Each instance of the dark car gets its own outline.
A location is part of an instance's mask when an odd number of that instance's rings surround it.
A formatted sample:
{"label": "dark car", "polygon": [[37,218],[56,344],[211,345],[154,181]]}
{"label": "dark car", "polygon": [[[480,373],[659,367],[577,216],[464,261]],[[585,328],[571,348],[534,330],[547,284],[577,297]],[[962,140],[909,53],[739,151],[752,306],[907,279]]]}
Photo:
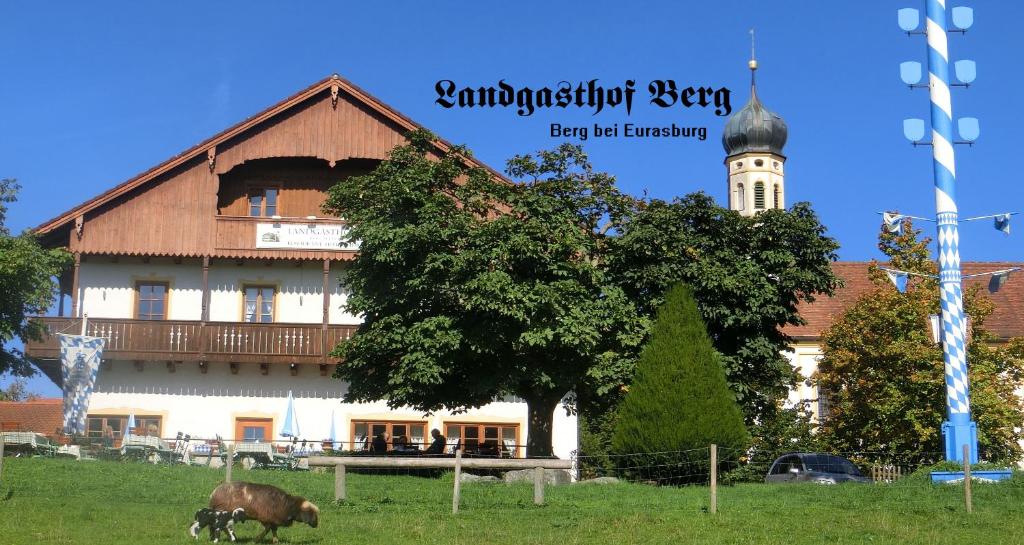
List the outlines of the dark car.
{"label": "dark car", "polygon": [[809,482],[821,484],[835,484],[845,482],[855,482],[870,483],[871,479],[863,476],[855,464],[843,457],[821,453],[789,453],[778,458],[772,465],[765,479],[767,483]]}

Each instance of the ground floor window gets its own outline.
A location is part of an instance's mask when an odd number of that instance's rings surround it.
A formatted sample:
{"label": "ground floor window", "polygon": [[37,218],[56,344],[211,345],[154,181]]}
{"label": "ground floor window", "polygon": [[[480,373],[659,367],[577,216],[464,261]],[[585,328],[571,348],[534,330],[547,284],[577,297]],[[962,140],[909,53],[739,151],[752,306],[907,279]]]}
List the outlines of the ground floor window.
{"label": "ground floor window", "polygon": [[137,436],[146,436],[161,437],[162,429],[162,418],[158,416],[135,416],[135,428],[128,430],[128,423],[129,415],[88,415],[87,420],[87,437],[100,441],[111,443],[107,446],[115,446],[119,444],[126,431]]}
{"label": "ground floor window", "polygon": [[352,425],[352,450],[357,451],[386,452],[384,451],[421,450],[426,448],[429,437],[426,423],[413,421],[385,421],[353,420]]}
{"label": "ground floor window", "polygon": [[450,422],[445,424],[445,434],[448,445],[456,445],[464,449],[466,454],[506,457],[517,457],[519,441],[519,425],[503,423],[462,423]]}
{"label": "ground floor window", "polygon": [[272,441],[273,435],[273,419],[265,418],[236,418],[235,425],[235,440],[247,442],[267,442]]}

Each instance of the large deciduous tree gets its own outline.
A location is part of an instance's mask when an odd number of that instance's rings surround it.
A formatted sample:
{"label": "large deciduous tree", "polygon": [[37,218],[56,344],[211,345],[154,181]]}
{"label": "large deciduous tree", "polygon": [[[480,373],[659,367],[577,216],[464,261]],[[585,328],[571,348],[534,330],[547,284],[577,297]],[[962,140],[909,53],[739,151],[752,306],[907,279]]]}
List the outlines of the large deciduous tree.
{"label": "large deciduous tree", "polygon": [[35,371],[20,350],[9,347],[8,343],[16,339],[23,341],[41,338],[43,330],[39,323],[32,321],[30,317],[44,312],[50,306],[56,287],[54,278],[66,268],[70,256],[63,250],[42,248],[31,233],[26,232],[13,236],[5,225],[7,205],[15,201],[19,185],[12,179],[2,179],[0,183],[0,374],[9,372],[19,376],[31,376]]}
{"label": "large deciduous tree", "polygon": [[335,352],[346,360],[335,375],[350,382],[348,400],[386,400],[393,406],[409,405],[425,411],[476,407],[508,394],[524,398],[529,406],[528,452],[532,455],[550,455],[552,412],[568,392],[604,408],[614,403],[631,379],[637,357],[655,311],[670,286],[686,281],[693,289],[709,333],[748,420],[785,394],[795,375],[782,353],[788,347],[781,326],[800,322],[795,305],[817,293],[831,293],[837,283],[829,266],[837,246],[805,203],[749,218],[720,207],[702,193],[671,202],[635,199],[617,191],[613,177],[593,171],[581,148],[569,145],[509,160],[507,172],[518,183],[509,183],[488,171],[467,166],[468,151],[459,146],[437,157],[429,133],[415,132],[370,174],[344,180],[332,188],[324,209],[348,220],[350,239],[361,241],[360,253],[344,274],[350,293],[348,309],[364,317],[357,334]]}
{"label": "large deciduous tree", "polygon": [[[850,306],[823,335],[823,356],[813,380],[830,401],[830,413],[821,426],[822,439],[833,449],[843,451],[879,451],[897,453],[913,461],[934,458],[942,449],[941,423],[946,419],[946,393],[942,350],[930,336],[928,316],[939,312],[937,281],[913,276],[905,293],[897,292],[874,263],[869,273],[875,287]],[[1020,424],[1024,419],[1024,405],[1014,391],[1024,380],[1024,339],[1018,338],[1001,344],[983,327],[993,308],[992,302],[975,288],[964,290],[965,310],[971,319],[972,339],[967,347],[973,416],[978,425],[979,450],[982,458],[994,461],[1014,461],[1020,459]],[[901,233],[881,232],[879,246],[892,268],[929,275],[936,273],[936,265],[929,255],[927,238],[921,239],[908,218]]]}
{"label": "large deciduous tree", "polygon": [[359,257],[347,268],[344,281],[351,291],[348,310],[364,317],[357,334],[336,352],[345,359],[335,375],[350,382],[347,400],[387,400],[391,406],[408,405],[426,411],[475,407],[512,394],[527,401],[529,413],[527,451],[532,457],[552,454],[552,415],[565,395],[587,382],[622,384],[644,332],[633,304],[600,267],[605,237],[597,223],[618,217],[630,200],[617,193],[610,177],[592,172],[581,150],[573,147],[512,159],[509,168],[511,175],[530,179],[520,184],[510,184],[487,171],[466,166],[467,150],[456,147],[439,158],[432,157],[432,136],[417,131],[370,174],[345,180],[332,188],[324,209],[344,217],[351,227],[348,237],[361,243]]}

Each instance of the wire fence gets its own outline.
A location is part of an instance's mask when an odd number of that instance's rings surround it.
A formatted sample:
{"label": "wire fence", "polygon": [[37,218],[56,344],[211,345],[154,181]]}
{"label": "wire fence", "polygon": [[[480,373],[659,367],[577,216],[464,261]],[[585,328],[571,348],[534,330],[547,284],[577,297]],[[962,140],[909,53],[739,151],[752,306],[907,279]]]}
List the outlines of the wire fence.
{"label": "wire fence", "polygon": [[[554,464],[540,472],[535,469],[545,460],[516,457],[523,445],[483,449],[476,445],[459,445],[455,454],[447,443],[441,453],[391,443],[375,447],[367,443],[288,440],[264,442],[214,438],[132,436],[113,442],[80,438],[55,448],[12,442],[8,431],[4,435],[7,456],[68,456],[160,465],[200,466],[212,469],[202,481],[250,480],[304,487],[310,497],[329,502],[338,499],[340,477],[347,503],[395,503],[423,507],[453,500],[453,510],[466,503],[478,509],[506,508],[530,503],[530,493],[491,486],[495,483],[525,483],[533,487],[533,502],[589,506],[590,497],[600,498],[600,508],[618,512],[707,511],[752,510],[783,513],[788,509],[823,509],[873,511],[897,509],[907,511],[964,510],[1002,502],[1024,500],[1024,480],[1018,472],[1011,481],[988,487],[981,482],[962,479],[951,484],[933,484],[928,471],[945,458],[942,452],[910,453],[868,451],[763,455],[737,449],[710,447],[678,451],[591,455],[576,452],[563,466]],[[155,496],[136,498],[142,503],[163,501]],[[337,459],[349,461],[339,478]],[[594,492],[599,484],[623,483]],[[357,460],[378,460],[371,468]],[[957,467],[947,464],[939,469],[953,470]]]}

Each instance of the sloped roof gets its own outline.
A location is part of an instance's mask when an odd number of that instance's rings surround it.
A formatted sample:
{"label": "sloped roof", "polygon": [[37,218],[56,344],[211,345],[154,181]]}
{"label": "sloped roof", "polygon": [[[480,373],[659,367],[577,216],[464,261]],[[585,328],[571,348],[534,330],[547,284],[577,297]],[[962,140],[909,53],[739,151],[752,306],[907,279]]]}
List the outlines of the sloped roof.
{"label": "sloped roof", "polygon": [[46,435],[52,435],[63,426],[63,400],[59,398],[45,398],[20,402],[0,401],[0,428],[6,431],[30,431]]}
{"label": "sloped roof", "polygon": [[[863,296],[871,292],[875,287],[868,277],[869,262],[835,262],[832,266],[834,273],[844,281],[844,287],[840,288],[833,297],[820,297],[813,303],[800,303],[799,312],[808,324],[801,326],[786,326],[785,333],[799,340],[817,340],[821,335],[845,309]],[[1024,273],[1011,274],[1005,285],[996,293],[985,292],[995,305],[994,313],[986,320],[985,329],[1003,340],[1024,335]],[[1000,262],[964,262],[961,266],[964,275],[995,271],[1012,267],[1024,267],[1024,263]],[[964,287],[976,286],[987,287],[990,276],[964,279]]]}
{"label": "sloped roof", "polygon": [[[256,114],[146,171],[141,173],[97,196],[39,225],[35,230],[38,234],[46,234],[71,222],[78,216],[95,209],[152,181],[161,175],[199,156],[205,156],[208,150],[241,135],[251,129],[284,114],[309,99],[327,90],[336,90],[347,94],[362,104],[407,130],[420,129],[424,127],[339,75],[333,74]],[[467,158],[467,164],[486,169],[499,179],[508,181],[502,174],[487,165],[472,158]],[[440,138],[434,143],[440,152],[445,152],[454,146],[447,141]]]}

